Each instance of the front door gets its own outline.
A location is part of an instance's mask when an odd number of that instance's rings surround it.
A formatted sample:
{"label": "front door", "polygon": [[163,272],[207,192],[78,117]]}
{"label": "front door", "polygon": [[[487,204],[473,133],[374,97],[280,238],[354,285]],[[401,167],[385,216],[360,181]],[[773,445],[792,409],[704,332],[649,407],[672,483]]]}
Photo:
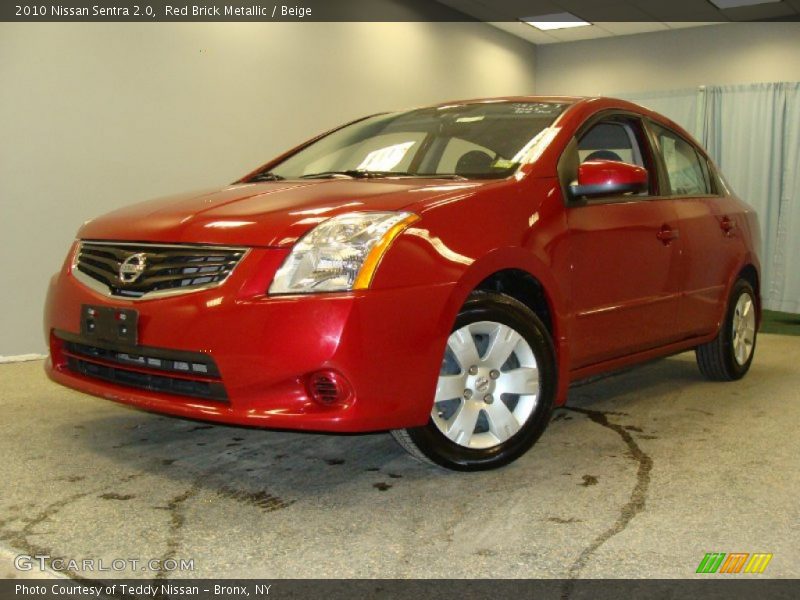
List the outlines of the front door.
{"label": "front door", "polygon": [[573,370],[659,346],[677,340],[675,331],[681,284],[680,261],[681,243],[678,218],[672,199],[658,197],[657,167],[641,122],[638,118],[620,116],[599,121],[577,140],[578,161],[598,159],[623,161],[645,167],[651,175],[650,191],[637,195],[597,198],[567,205],[570,256],[572,323],[570,344]]}

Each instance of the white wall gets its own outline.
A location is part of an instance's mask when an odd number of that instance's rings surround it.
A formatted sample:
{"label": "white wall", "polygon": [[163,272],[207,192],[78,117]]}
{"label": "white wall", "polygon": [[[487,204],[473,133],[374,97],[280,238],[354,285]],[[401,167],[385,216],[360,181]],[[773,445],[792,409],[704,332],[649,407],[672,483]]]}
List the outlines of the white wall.
{"label": "white wall", "polygon": [[627,36],[541,46],[537,46],[537,94],[612,95],[616,93],[679,89],[707,85],[800,80],[800,23],[734,23]]}
{"label": "white wall", "polygon": [[49,275],[59,268],[78,225],[93,215],[148,197],[229,183],[272,156],[322,130],[369,113],[467,97],[534,93],[534,46],[482,23],[310,23],[0,24],[0,274],[0,356],[45,351],[40,325],[43,299]]}

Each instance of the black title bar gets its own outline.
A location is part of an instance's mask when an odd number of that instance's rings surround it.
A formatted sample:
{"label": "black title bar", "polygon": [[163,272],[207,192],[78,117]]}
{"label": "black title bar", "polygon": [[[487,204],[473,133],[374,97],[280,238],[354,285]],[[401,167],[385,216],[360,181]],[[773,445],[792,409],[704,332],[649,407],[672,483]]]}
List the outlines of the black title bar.
{"label": "black title bar", "polygon": [[[345,22],[424,22],[492,21],[507,22],[539,16],[535,5],[515,0],[487,0],[465,4],[468,14],[451,7],[447,0],[294,0],[284,2],[249,0],[214,1],[95,0],[81,1],[4,0],[0,5],[0,21],[21,22],[150,22],[180,21]],[[709,0],[685,0],[681,2],[619,3],[598,2],[594,0],[569,0],[569,13],[587,22],[662,21],[720,22],[746,20],[800,20],[800,9],[785,1],[762,6],[720,9]],[[522,9],[532,14],[519,14]]]}
{"label": "black title bar", "polygon": [[434,600],[474,600],[508,598],[544,600],[610,600],[646,598],[650,600],[684,598],[731,600],[762,598],[773,600],[797,598],[798,580],[768,580],[755,575],[753,579],[726,579],[724,575],[709,575],[707,579],[681,580],[557,580],[440,580],[220,580],[198,579],[164,580],[114,580],[22,579],[0,580],[0,599],[63,600],[105,599],[124,600],[144,598],[152,600],[281,600],[299,599],[353,600],[424,598]]}

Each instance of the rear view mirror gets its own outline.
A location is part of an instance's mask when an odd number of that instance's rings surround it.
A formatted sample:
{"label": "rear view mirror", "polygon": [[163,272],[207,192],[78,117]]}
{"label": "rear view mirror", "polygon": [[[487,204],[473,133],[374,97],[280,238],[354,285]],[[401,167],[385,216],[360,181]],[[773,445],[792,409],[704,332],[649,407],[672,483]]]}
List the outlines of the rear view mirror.
{"label": "rear view mirror", "polygon": [[648,173],[645,168],[628,163],[606,160],[591,160],[583,163],[578,167],[578,173],[577,182],[570,185],[569,189],[573,198],[618,195],[629,193],[639,193],[648,189]]}

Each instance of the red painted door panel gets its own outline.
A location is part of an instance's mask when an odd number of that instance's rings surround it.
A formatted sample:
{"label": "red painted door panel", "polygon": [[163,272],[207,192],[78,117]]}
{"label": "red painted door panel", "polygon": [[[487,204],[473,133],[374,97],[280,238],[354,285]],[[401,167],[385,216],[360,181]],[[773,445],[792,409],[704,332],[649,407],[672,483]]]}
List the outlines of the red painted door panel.
{"label": "red painted door panel", "polygon": [[708,334],[716,329],[721,307],[725,304],[728,278],[741,254],[737,220],[739,216],[737,207],[731,199],[706,197],[702,198],[683,198],[674,200],[680,224],[683,248],[682,260],[684,275],[683,287],[684,293],[680,305],[677,327],[684,337]]}
{"label": "red painted door panel", "polygon": [[631,202],[597,203],[567,208],[569,234],[572,301],[572,369],[578,368],[666,344],[676,339],[675,327],[680,293],[680,264],[681,234],[672,200],[639,200]]}

